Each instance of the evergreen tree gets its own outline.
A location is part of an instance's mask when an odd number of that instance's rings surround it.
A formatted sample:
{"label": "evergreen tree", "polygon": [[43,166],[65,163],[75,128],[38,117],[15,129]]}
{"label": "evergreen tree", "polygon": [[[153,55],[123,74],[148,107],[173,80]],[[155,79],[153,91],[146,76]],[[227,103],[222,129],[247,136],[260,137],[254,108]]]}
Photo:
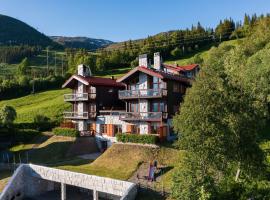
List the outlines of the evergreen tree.
{"label": "evergreen tree", "polygon": [[21,62],[18,67],[18,74],[21,75],[26,75],[29,70],[28,68],[30,64],[28,58],[24,58]]}

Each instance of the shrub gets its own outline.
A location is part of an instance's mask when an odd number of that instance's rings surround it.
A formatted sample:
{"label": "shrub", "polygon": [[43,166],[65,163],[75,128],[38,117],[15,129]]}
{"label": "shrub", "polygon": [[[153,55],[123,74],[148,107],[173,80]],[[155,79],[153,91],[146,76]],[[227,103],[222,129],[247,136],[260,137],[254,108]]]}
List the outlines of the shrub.
{"label": "shrub", "polygon": [[33,122],[29,123],[28,122],[22,123],[18,123],[14,124],[14,127],[18,129],[35,129],[39,131],[50,131],[52,128],[57,126],[57,122],[53,121],[48,121],[50,122],[38,123]]}
{"label": "shrub", "polygon": [[40,131],[44,131],[49,130],[52,126],[50,122],[50,118],[47,117],[43,115],[37,114],[34,118],[34,123],[36,127],[36,129]]}
{"label": "shrub", "polygon": [[79,136],[79,131],[71,128],[62,128],[58,127],[53,129],[53,133],[56,135],[62,136],[77,137]]}
{"label": "shrub", "polygon": [[122,134],[118,134],[116,135],[117,141],[125,143],[130,142],[130,143],[134,143],[151,144],[156,144],[158,140],[158,136],[154,135],[146,135],[132,134],[128,134],[124,133]]}

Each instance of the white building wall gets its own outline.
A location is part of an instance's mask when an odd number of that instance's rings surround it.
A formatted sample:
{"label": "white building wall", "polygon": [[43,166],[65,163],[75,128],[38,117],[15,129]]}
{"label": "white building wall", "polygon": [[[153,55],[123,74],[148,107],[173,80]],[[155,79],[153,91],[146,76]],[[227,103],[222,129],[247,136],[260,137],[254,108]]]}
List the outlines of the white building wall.
{"label": "white building wall", "polygon": [[[78,102],[77,107],[77,111],[79,115],[83,115],[84,112],[87,112],[87,108],[88,109],[85,102]],[[78,122],[78,127],[79,131],[86,131],[87,129],[87,120],[81,120],[79,121]],[[78,83],[78,88],[77,93],[83,93],[85,91],[85,87],[86,87],[83,83],[79,82]]]}
{"label": "white building wall", "polygon": [[140,122],[140,126],[139,124],[140,128],[140,134],[148,134],[148,130],[149,132],[148,128],[148,124],[145,122]]}
{"label": "white building wall", "polygon": [[81,131],[86,131],[87,129],[87,120],[79,120],[78,123],[78,130]]}
{"label": "white building wall", "polygon": [[120,120],[118,115],[105,115],[103,116],[98,116],[96,120],[96,130],[99,134],[100,132],[100,124],[107,124],[122,125],[122,131],[123,133],[127,132],[127,128],[125,127],[130,123],[128,123],[124,121]]}
{"label": "white building wall", "polygon": [[84,91],[85,85],[79,81],[78,82],[78,93],[83,93]]}
{"label": "white building wall", "polygon": [[147,76],[147,74],[140,72],[139,77],[139,89],[148,89]]}
{"label": "white building wall", "polygon": [[[139,111],[143,113],[140,114],[143,116],[149,115],[146,113],[149,112],[150,108],[149,101],[146,99],[143,99],[139,100]],[[149,84],[147,80],[147,74],[143,73],[140,73],[139,76],[139,89],[143,91],[140,92],[147,92],[142,90],[149,89]],[[148,124],[145,122],[140,122],[139,125],[140,129],[140,133],[143,134],[148,134]]]}

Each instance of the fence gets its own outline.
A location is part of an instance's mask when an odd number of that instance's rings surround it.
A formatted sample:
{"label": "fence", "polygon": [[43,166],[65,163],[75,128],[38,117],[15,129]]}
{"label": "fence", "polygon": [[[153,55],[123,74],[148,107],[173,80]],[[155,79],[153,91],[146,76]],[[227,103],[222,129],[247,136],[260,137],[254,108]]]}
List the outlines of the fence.
{"label": "fence", "polygon": [[3,167],[5,166],[6,167],[10,169],[12,169],[12,167],[22,164],[29,163],[29,152],[20,153],[4,152],[0,152],[0,166]]}

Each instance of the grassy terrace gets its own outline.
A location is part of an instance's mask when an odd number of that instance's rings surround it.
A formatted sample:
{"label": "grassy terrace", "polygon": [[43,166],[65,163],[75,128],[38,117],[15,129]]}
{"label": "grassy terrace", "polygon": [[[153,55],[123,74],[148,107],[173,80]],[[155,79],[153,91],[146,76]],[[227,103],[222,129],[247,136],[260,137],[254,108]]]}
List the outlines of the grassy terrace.
{"label": "grassy terrace", "polygon": [[[156,188],[161,189],[161,183],[163,184],[166,190],[169,190],[173,171],[179,158],[178,150],[173,148],[164,146],[159,149],[154,149],[149,147],[128,145],[118,144],[114,145],[110,148],[95,161],[74,157],[68,157],[67,153],[71,146],[74,142],[76,138],[47,135],[42,135],[34,138],[27,144],[21,144],[11,147],[10,150],[15,153],[16,160],[18,160],[20,154],[22,160],[25,160],[25,153],[28,152],[29,162],[58,168],[87,174],[92,174],[124,180],[128,180],[134,173],[142,163],[149,163],[150,161],[157,160],[160,165],[166,166],[169,170],[164,174],[159,177],[159,181],[155,184]],[[2,185],[2,189],[7,182],[8,178],[12,173],[8,171],[0,173],[0,192]]]}
{"label": "grassy terrace", "polygon": [[[75,142],[75,138],[71,137],[56,136],[42,135],[35,138],[28,144],[21,144],[11,147],[10,151],[14,153],[17,159],[19,154],[24,161],[26,156],[25,152],[28,152],[29,162],[38,164],[42,164],[67,170],[79,172],[88,174],[92,174],[124,180],[128,180],[143,162],[148,163],[154,160],[157,160],[159,164],[166,166],[173,169],[177,162],[178,158],[178,150],[170,147],[161,147],[160,149],[156,149],[148,147],[135,145],[128,145],[118,144],[114,145],[110,148],[96,160],[94,162],[76,157],[71,157],[67,156],[67,153],[72,144]],[[165,185],[169,187],[171,170],[162,177]]]}

